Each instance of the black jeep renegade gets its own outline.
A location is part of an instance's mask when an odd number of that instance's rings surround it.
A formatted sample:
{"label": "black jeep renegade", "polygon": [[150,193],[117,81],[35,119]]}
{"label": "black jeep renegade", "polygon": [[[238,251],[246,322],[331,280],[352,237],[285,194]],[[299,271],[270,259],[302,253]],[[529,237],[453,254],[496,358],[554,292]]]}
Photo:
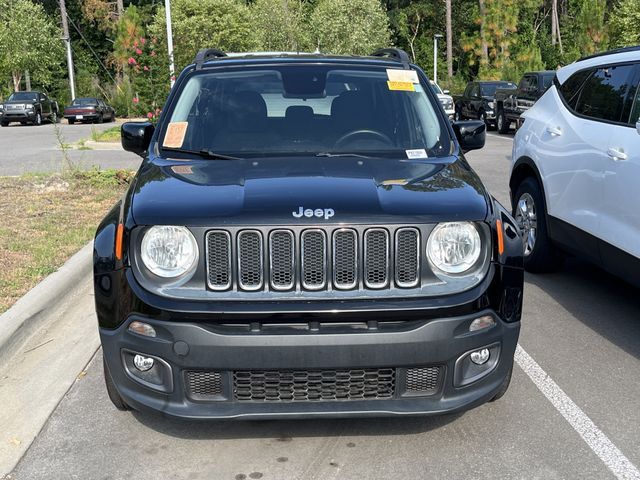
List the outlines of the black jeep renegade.
{"label": "black jeep renegade", "polygon": [[119,409],[155,410],[177,417],[206,418],[435,414],[465,410],[502,396],[509,384],[520,325],[523,286],[522,243],[513,219],[489,194],[462,154],[485,144],[485,124],[474,120],[450,124],[424,73],[399,49],[384,49],[365,57],[312,54],[229,54],[206,49],[182,72],[170,94],[158,124],[132,123],[122,125],[122,145],[145,158],[128,192],[99,225],[94,244],[95,296],[109,397]]}

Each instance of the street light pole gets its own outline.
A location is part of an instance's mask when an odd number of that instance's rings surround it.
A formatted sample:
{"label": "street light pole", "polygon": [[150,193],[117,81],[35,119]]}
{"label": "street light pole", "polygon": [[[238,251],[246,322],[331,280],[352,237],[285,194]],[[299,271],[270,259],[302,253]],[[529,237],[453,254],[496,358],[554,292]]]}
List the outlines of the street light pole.
{"label": "street light pole", "polygon": [[434,34],[433,39],[434,43],[433,60],[433,80],[437,85],[437,66],[438,46],[438,40],[444,36],[441,34]]}
{"label": "street light pole", "polygon": [[167,31],[167,41],[169,61],[170,81],[171,87],[173,87],[175,80],[175,74],[174,57],[172,36],[171,15],[170,4],[170,0],[165,0],[166,27]]}
{"label": "street light pole", "polygon": [[75,91],[74,70],[69,31],[67,17],[66,7],[65,0],[59,0],[59,2],[62,20],[63,34],[63,39],[65,42],[66,48],[69,80],[72,102],[75,98]]}

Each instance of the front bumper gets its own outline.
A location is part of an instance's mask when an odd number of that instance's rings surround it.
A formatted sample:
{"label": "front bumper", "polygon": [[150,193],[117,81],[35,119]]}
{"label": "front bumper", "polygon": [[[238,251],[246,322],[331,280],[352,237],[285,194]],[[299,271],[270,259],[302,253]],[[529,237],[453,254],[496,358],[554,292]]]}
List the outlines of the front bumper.
{"label": "front bumper", "polygon": [[35,111],[31,110],[27,111],[28,110],[6,111],[0,113],[0,121],[7,122],[19,122],[30,121],[34,120],[36,115]]}
{"label": "front bumper", "polygon": [[[258,418],[324,416],[339,417],[451,413],[475,407],[491,399],[511,370],[521,322],[506,323],[493,310],[487,309],[474,314],[412,321],[391,331],[367,329],[350,333],[340,329],[339,319],[332,318],[333,327],[295,331],[285,326],[269,329],[230,330],[219,323],[204,323],[189,321],[163,321],[137,315],[130,316],[126,322],[114,330],[101,328],[100,333],[105,359],[117,389],[127,403],[138,410],[155,410],[171,416],[206,419],[227,418]],[[393,370],[395,377],[392,393],[384,398],[369,399],[272,401],[243,399],[238,394],[233,372],[297,371],[305,373],[323,370],[363,370],[376,368]],[[492,347],[492,365],[481,378],[464,386],[455,386],[454,382],[460,383],[461,356],[485,346]],[[219,376],[220,394],[207,399],[189,393],[187,371],[212,372]],[[133,352],[156,357],[156,365],[165,372],[158,386],[140,381],[137,372],[129,360]],[[436,386],[425,392],[407,390],[409,368],[439,367]],[[127,329],[134,319],[151,324],[158,334],[157,338],[144,337]],[[489,314],[495,321],[495,326],[476,332],[469,332],[469,325],[476,317]]]}

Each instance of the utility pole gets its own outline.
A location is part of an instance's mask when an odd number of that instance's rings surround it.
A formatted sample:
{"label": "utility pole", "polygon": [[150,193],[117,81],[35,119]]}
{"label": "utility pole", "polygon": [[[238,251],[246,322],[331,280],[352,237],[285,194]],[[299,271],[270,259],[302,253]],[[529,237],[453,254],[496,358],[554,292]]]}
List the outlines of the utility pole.
{"label": "utility pole", "polygon": [[68,70],[69,80],[71,95],[71,100],[75,100],[75,92],[74,71],[72,54],[71,47],[71,43],[68,24],[65,0],[59,0],[59,3],[61,12],[63,32],[63,39],[66,45],[67,59]]}
{"label": "utility pole", "polygon": [[450,79],[453,75],[453,61],[452,38],[452,0],[445,0],[446,8],[446,43],[447,65],[447,74]]}
{"label": "utility pole", "polygon": [[438,47],[438,40],[442,38],[444,36],[441,34],[434,34],[433,39],[434,50],[433,53],[433,80],[436,84],[437,82],[437,67]]}
{"label": "utility pole", "polygon": [[171,19],[170,0],[165,0],[166,25],[167,31],[167,41],[169,61],[170,79],[171,88],[174,86],[175,80],[175,73],[174,58],[173,45],[172,34]]}

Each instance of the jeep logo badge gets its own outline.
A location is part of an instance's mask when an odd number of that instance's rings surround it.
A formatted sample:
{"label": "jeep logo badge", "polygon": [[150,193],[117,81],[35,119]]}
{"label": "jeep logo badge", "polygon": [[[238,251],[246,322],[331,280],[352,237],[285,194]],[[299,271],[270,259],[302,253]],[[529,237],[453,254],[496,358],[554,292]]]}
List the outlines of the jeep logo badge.
{"label": "jeep logo badge", "polygon": [[297,211],[292,212],[293,217],[298,218],[302,218],[303,216],[309,218],[315,217],[319,218],[323,218],[327,220],[333,217],[335,213],[333,209],[329,208],[321,209],[320,208],[314,209],[305,209],[301,206],[299,206]]}

